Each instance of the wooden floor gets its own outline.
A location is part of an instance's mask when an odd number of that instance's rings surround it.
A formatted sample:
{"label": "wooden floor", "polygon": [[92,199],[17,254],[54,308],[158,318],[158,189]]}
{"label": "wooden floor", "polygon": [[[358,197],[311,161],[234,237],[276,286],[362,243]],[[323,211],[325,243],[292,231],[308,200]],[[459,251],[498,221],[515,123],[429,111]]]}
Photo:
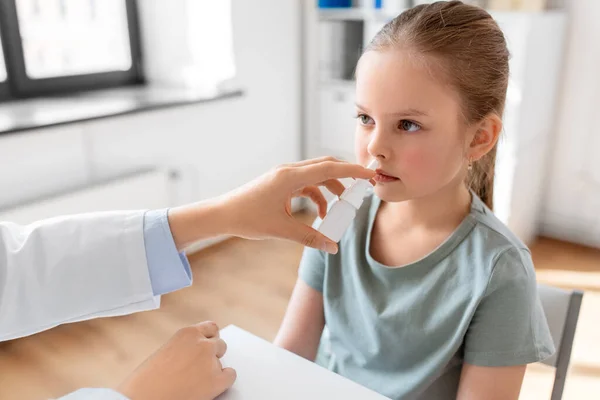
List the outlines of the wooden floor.
{"label": "wooden floor", "polygon": [[[223,327],[233,323],[269,340],[274,338],[296,278],[296,270],[301,254],[301,247],[291,243],[274,241],[256,242],[235,239],[228,241],[190,257],[195,281],[192,287],[163,297],[163,307],[159,310],[123,317],[109,318],[63,326],[31,337],[0,344],[0,400],[36,400],[58,397],[81,386],[114,386],[180,327],[211,318]],[[532,247],[540,281],[564,287],[584,288],[586,292],[573,357],[572,369],[568,379],[564,399],[573,400],[597,398],[600,388],[600,251],[543,239]],[[521,399],[549,399],[553,370],[540,365],[533,365],[528,370]]]}

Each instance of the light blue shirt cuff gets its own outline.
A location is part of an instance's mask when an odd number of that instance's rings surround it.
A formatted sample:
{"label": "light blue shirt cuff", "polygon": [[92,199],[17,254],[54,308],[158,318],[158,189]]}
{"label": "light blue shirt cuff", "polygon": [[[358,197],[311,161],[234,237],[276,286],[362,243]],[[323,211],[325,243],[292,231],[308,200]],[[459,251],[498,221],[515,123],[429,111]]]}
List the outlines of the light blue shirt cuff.
{"label": "light blue shirt cuff", "polygon": [[100,388],[89,388],[78,390],[57,400],[129,400],[128,398],[119,393],[115,391],[110,389]]}
{"label": "light blue shirt cuff", "polygon": [[192,281],[192,275],[190,265],[185,254],[177,251],[168,221],[168,209],[147,211],[144,216],[144,237],[145,249],[150,279],[154,295],[156,296],[168,293],[191,285]]}

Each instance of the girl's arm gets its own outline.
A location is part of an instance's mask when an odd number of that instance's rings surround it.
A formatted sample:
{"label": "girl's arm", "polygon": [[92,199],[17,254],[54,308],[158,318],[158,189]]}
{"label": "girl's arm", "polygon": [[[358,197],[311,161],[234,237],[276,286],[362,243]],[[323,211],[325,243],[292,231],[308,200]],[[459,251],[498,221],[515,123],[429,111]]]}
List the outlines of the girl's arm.
{"label": "girl's arm", "polygon": [[323,298],[322,293],[312,288],[299,278],[296,284],[280,329],[274,343],[278,346],[290,351],[309,360],[314,361],[316,356],[321,337],[325,324]]}
{"label": "girl's arm", "polygon": [[526,368],[526,365],[511,366],[503,367],[485,367],[464,363],[460,379],[457,400],[476,400],[480,399],[493,400],[518,400]]}

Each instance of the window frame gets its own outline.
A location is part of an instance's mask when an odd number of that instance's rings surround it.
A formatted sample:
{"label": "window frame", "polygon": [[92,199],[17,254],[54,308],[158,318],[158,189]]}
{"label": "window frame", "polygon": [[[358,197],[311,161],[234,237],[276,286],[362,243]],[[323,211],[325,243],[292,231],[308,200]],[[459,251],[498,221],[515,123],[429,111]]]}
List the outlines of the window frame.
{"label": "window frame", "polygon": [[0,102],[7,100],[10,98],[10,93],[11,93],[8,81],[3,81],[5,82],[0,82]]}
{"label": "window frame", "polygon": [[[0,37],[2,40],[0,40],[0,45],[2,48],[2,56],[6,73],[6,77],[5,80],[0,82],[0,102],[1,102],[10,98],[11,91],[10,87],[9,78],[8,65],[7,67],[6,55],[4,50],[3,39],[4,40],[2,32],[0,32]],[[0,12],[2,11],[1,8],[1,3],[0,6]]]}
{"label": "window frame", "polygon": [[118,71],[33,79],[27,76],[22,43],[20,33],[17,13],[16,0],[0,0],[0,32],[4,53],[5,65],[7,72],[7,82],[0,84],[0,101],[11,99],[18,99],[48,95],[63,94],[97,89],[108,88],[144,83],[141,61],[141,48],[138,17],[136,0],[124,0],[126,7],[132,65],[128,71]]}

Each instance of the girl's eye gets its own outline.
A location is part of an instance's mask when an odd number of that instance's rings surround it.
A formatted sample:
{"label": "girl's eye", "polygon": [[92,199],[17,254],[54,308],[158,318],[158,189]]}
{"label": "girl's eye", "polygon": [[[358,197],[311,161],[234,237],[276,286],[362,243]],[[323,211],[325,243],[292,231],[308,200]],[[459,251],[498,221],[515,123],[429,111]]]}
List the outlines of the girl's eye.
{"label": "girl's eye", "polygon": [[357,117],[361,125],[370,125],[374,124],[374,121],[368,116],[364,114],[359,114]]}
{"label": "girl's eye", "polygon": [[409,132],[416,132],[420,130],[421,126],[414,122],[409,120],[401,120],[398,127],[400,129]]}

